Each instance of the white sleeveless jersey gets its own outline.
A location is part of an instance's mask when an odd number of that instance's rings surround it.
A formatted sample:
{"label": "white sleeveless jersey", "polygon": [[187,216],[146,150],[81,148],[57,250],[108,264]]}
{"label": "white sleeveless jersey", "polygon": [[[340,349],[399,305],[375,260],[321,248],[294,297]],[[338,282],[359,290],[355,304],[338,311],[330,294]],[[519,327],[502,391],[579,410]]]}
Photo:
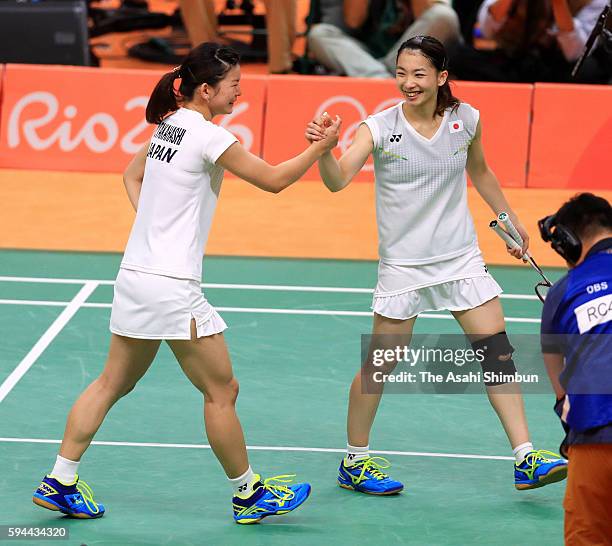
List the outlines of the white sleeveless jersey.
{"label": "white sleeveless jersey", "polygon": [[185,279],[201,280],[203,255],[220,191],[224,169],[215,165],[216,160],[237,139],[225,129],[207,121],[199,112],[182,108],[162,121],[152,137],[146,160],[145,171],[136,216],[121,264],[122,268]]}
{"label": "white sleeveless jersey", "polygon": [[417,265],[446,260],[460,255],[477,245],[477,241],[472,218],[467,205],[467,183],[465,171],[468,149],[474,137],[480,113],[464,102],[454,111],[447,110],[436,134],[430,140],[419,134],[406,119],[401,103],[367,118],[364,122],[372,133],[374,145],[373,153],[376,185],[376,206],[380,257],[382,261],[391,264]]}

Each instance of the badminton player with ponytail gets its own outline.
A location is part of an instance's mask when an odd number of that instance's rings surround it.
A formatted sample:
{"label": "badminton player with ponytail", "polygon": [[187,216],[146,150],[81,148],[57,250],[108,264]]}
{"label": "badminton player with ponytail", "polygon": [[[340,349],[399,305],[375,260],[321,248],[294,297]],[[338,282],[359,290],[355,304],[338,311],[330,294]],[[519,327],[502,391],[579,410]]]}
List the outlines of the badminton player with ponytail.
{"label": "badminton player with ponytail", "polygon": [[[127,194],[137,213],[115,284],[110,326],[112,334],[107,362],[100,376],[87,387],[71,409],[56,464],[34,493],[33,503],[78,518],[102,517],[105,507],[94,500],[91,489],[76,475],[80,460],[111,407],[122,397],[128,394],[151,365],[162,340],[166,341],[187,377],[203,395],[207,439],[234,489],[233,512],[236,523],[254,523],[267,516],[288,513],[302,504],[310,494],[310,484],[289,485],[291,475],[263,480],[250,468],[243,433],[235,408],[238,389],[223,334],[227,324],[201,294],[202,257],[220,191],[224,169],[265,191],[279,192],[299,179],[316,160],[337,144],[340,119],[333,124],[326,137],[293,158],[273,167],[246,150],[229,131],[211,122],[214,117],[231,113],[235,102],[241,94],[239,57],[232,49],[211,43],[202,43],[190,52],[181,65],[162,77],[152,93],[146,111],[147,121],[158,125],[150,141],[134,158],[123,175]],[[203,498],[217,498],[206,492],[206,482],[202,474]],[[175,480],[169,467],[168,482]]]}
{"label": "badminton player with ponytail", "polygon": [[[472,219],[467,205],[466,170],[478,192],[496,215],[506,210],[525,243],[508,251],[519,259],[528,249],[528,235],[503,195],[498,180],[487,164],[483,152],[479,111],[454,97],[448,82],[447,58],[443,45],[433,37],[417,36],[403,43],[397,55],[396,83],[404,100],[399,104],[367,118],[359,127],[352,143],[338,162],[332,153],[325,153],[318,162],[323,181],[332,192],[342,190],[362,168],[371,153],[374,160],[380,262],[373,302],[373,334],[392,334],[410,336],[419,313],[434,310],[449,310],[471,341],[473,348],[484,352],[483,370],[510,374],[516,371],[499,298],[502,290],[488,272],[479,249]],[[364,383],[369,375],[359,370],[350,389],[347,430],[348,434],[347,453],[340,466],[338,480],[341,487],[365,493],[384,495],[400,492],[404,486],[382,472],[386,462],[369,456],[369,436],[383,392],[371,394]],[[488,397],[504,428],[515,456],[514,481],[516,489],[530,489],[564,479],[568,462],[551,452],[535,450],[530,440],[522,397],[516,385],[491,382],[485,385]],[[322,118],[309,123],[306,138],[315,143],[324,136],[331,119]],[[370,357],[363,365],[366,373],[371,367]]]}

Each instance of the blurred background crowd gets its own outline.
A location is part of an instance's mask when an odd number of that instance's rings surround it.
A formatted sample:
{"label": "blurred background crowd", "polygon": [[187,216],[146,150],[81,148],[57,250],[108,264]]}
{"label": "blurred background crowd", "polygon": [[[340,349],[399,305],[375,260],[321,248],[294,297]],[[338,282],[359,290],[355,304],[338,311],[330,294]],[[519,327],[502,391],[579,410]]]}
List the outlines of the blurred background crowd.
{"label": "blurred background crowd", "polygon": [[[504,82],[551,82],[610,83],[612,76],[612,45],[609,41],[612,17],[608,17],[607,28],[599,37],[577,76],[571,78],[571,70],[583,51],[588,38],[610,0],[310,0],[307,11],[303,55],[295,55],[297,0],[266,0],[263,6],[267,40],[266,52],[269,71],[273,73],[295,72],[384,78],[393,76],[396,52],[401,42],[415,35],[426,34],[437,37],[446,45],[449,52],[449,71],[457,79]],[[219,32],[219,22],[214,0],[180,0],[180,10],[191,44],[209,40],[224,41]],[[254,9],[250,1],[237,5],[231,2],[229,8]]]}
{"label": "blurred background crowd", "polygon": [[[4,14],[14,10],[39,11],[58,3],[83,4],[87,14],[87,36],[93,43],[92,65],[105,45],[98,37],[125,32],[141,31],[141,41],[126,48],[126,55],[149,63],[178,64],[190,47],[205,41],[224,42],[238,49],[244,62],[266,63],[268,73],[292,73],[384,78],[393,77],[396,52],[401,42],[415,35],[429,34],[441,40],[449,51],[448,67],[453,77],[466,80],[506,82],[567,82],[608,84],[612,79],[612,15],[602,19],[601,13],[612,0],[35,0],[0,0],[0,33],[8,37],[15,27]],[[15,39],[6,47],[0,47],[0,62],[51,62],[41,59],[25,59],[18,57],[23,48],[14,48]],[[599,20],[599,36],[575,78],[571,72]],[[172,33],[143,35],[142,31],[159,29],[171,27]]]}

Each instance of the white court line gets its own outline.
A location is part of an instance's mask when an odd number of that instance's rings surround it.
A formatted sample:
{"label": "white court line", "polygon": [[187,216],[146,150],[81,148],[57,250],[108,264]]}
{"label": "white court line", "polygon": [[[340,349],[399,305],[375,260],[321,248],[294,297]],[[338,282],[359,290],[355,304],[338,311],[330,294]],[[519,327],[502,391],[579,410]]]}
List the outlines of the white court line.
{"label": "white court line", "polygon": [[53,306],[66,307],[70,302],[56,301],[34,300],[5,299],[0,299],[0,304],[7,305],[18,305],[41,306]]}
{"label": "white court line", "polygon": [[[425,452],[399,451],[384,451],[371,450],[371,453],[386,455],[445,458],[468,459],[503,460],[515,460],[515,457],[505,456],[483,455],[447,453]],[[102,441],[93,441],[91,445],[122,447],[141,447],[164,448],[187,449],[211,449],[210,445],[204,444],[151,443],[141,442],[124,442]],[[345,453],[347,449],[331,448],[303,447],[288,446],[246,446],[247,450],[256,451],[277,451],[300,452],[335,453]],[[49,439],[17,438],[0,437],[0,442],[11,443],[31,443],[54,444],[61,444],[61,440]]]}
{"label": "white court line", "polygon": [[[268,314],[302,315],[323,316],[342,316],[371,317],[373,313],[369,311],[320,310],[304,309],[259,308],[241,307],[215,307],[216,310],[222,312]],[[0,299],[0,304],[11,305],[54,306],[65,306],[70,304],[67,302],[36,300],[22,300]],[[540,324],[540,319],[534,318],[512,317],[505,317],[505,322]],[[453,320],[453,316],[440,314],[422,313],[418,318],[449,320]],[[88,303],[81,304],[81,308],[111,308],[111,303]]]}
{"label": "white court line", "polygon": [[[371,294],[375,291],[370,288],[328,287],[322,286],[277,285],[247,284],[205,283],[201,283],[202,287],[206,288],[221,289],[254,290],[306,292]],[[13,282],[32,283],[55,284],[82,284],[88,282],[94,282],[100,285],[114,285],[114,280],[102,280],[80,279],[23,277],[0,276],[0,282]],[[521,294],[510,294],[500,294],[500,299],[523,300],[538,300],[537,295]]]}
{"label": "white court line", "polygon": [[98,285],[113,285],[115,281],[111,280],[91,279],[80,279],[58,278],[30,277],[8,276],[0,276],[0,282],[14,282],[31,283],[54,284],[78,284],[95,283]]}
{"label": "white court line", "polygon": [[71,301],[65,303],[65,308],[22,360],[6,379],[0,386],[0,404],[23,376],[30,368],[74,315],[91,294],[96,290],[97,283],[89,281],[83,286]]}
{"label": "white court line", "polygon": [[374,289],[366,288],[329,287],[319,286],[276,285],[248,284],[208,283],[201,283],[201,286],[205,288],[227,289],[250,290],[285,291],[308,292],[322,292],[345,293],[373,293]]}

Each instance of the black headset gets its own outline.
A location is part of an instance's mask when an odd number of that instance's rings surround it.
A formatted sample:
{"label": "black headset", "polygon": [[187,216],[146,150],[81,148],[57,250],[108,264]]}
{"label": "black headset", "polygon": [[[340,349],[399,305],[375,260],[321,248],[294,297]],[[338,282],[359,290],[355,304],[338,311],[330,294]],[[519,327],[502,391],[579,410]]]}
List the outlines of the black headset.
{"label": "black headset", "polygon": [[541,237],[546,242],[550,242],[553,249],[567,261],[574,264],[578,261],[582,253],[582,241],[569,228],[557,222],[556,214],[544,217],[538,221],[538,225]]}

